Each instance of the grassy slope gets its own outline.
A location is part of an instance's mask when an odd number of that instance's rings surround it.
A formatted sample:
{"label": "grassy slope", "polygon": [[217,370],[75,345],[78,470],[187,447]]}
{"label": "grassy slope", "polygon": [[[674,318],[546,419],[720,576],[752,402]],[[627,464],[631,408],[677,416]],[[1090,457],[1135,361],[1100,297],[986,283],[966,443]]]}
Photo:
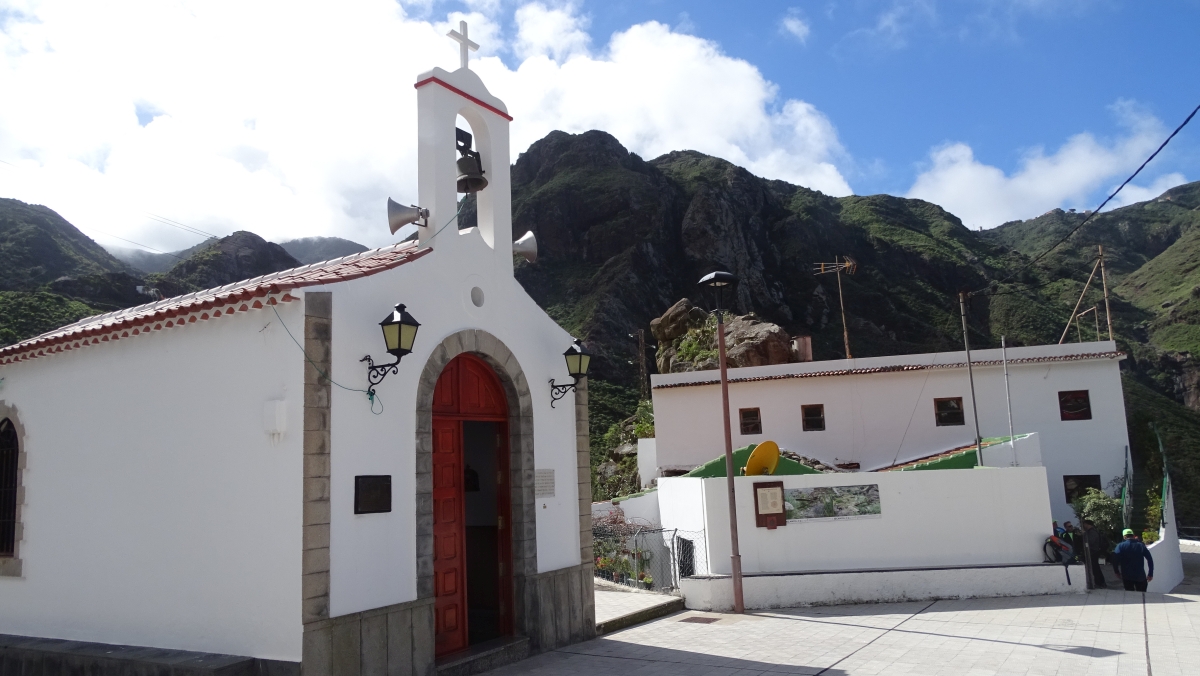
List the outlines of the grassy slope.
{"label": "grassy slope", "polygon": [[[1190,525],[1200,523],[1200,413],[1193,411],[1162,395],[1129,375],[1123,378],[1123,385],[1132,456],[1136,466],[1150,478],[1149,485],[1157,485],[1162,476],[1162,463],[1156,438],[1150,426],[1154,424],[1162,438],[1176,496],[1175,505],[1179,522]],[[1136,496],[1140,504],[1144,496]]]}
{"label": "grassy slope", "polygon": [[74,322],[85,317],[101,312],[81,302],[67,299],[59,295],[45,292],[0,291],[0,346],[6,346]]}

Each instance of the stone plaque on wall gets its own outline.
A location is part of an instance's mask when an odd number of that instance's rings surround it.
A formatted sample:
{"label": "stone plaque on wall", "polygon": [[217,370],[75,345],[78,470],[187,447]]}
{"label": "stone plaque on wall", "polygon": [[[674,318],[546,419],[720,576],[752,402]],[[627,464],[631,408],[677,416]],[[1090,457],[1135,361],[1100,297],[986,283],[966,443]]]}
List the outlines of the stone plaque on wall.
{"label": "stone plaque on wall", "polygon": [[555,497],[555,470],[551,469],[535,469],[535,497],[539,498],[546,497]]}

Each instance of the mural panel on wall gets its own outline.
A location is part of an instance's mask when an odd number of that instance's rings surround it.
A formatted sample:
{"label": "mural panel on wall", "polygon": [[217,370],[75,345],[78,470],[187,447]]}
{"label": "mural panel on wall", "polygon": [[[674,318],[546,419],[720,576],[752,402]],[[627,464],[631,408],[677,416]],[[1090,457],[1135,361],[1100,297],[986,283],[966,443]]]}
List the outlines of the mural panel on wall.
{"label": "mural panel on wall", "polygon": [[843,519],[865,517],[877,517],[881,515],[881,504],[878,484],[826,487],[794,488],[784,490],[784,506],[788,522],[818,519]]}

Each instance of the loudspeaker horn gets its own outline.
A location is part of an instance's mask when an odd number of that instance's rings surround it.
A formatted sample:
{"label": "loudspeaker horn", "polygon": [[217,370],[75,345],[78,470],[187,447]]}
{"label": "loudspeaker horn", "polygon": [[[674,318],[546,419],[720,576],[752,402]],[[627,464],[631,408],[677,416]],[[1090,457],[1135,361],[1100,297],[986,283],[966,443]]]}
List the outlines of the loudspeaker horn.
{"label": "loudspeaker horn", "polygon": [[531,264],[536,263],[538,251],[536,238],[533,232],[529,231],[524,235],[513,243],[513,253],[524,257],[527,262]]}
{"label": "loudspeaker horn", "polygon": [[429,217],[429,211],[416,206],[403,206],[395,202],[389,197],[387,203],[388,219],[390,230],[393,235],[403,226]]}

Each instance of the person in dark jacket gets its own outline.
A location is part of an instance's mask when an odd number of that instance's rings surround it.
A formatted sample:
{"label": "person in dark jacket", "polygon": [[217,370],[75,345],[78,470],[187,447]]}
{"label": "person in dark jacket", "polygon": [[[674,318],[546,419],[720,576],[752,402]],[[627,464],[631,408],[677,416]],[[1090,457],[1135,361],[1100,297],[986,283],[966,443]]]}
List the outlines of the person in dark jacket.
{"label": "person in dark jacket", "polygon": [[1064,523],[1064,534],[1060,537],[1071,545],[1074,554],[1068,563],[1075,563],[1083,560],[1083,545],[1082,534],[1079,530],[1075,529],[1072,523],[1068,521]]}
{"label": "person in dark jacket", "polygon": [[1093,584],[1095,588],[1107,588],[1107,584],[1104,576],[1100,559],[1107,555],[1105,539],[1099,530],[1095,528],[1093,521],[1084,519],[1082,523],[1082,541],[1085,546],[1086,557],[1090,558],[1090,567],[1092,572]]}
{"label": "person in dark jacket", "polygon": [[[1153,580],[1154,568],[1154,562],[1147,546],[1138,540],[1133,530],[1127,528],[1123,530],[1124,541],[1117,545],[1112,555],[1114,567],[1122,580],[1125,590],[1145,592],[1147,588],[1147,583]],[[1150,568],[1148,575],[1143,565],[1143,558]]]}

